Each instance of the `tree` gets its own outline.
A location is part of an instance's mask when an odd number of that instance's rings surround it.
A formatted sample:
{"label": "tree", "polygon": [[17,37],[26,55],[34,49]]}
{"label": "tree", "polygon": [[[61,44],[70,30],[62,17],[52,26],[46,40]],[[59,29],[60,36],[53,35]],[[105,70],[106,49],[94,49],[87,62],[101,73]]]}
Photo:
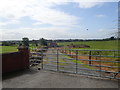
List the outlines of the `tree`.
{"label": "tree", "polygon": [[113,35],[111,38],[110,36],[110,40],[114,40],[115,39]]}
{"label": "tree", "polygon": [[43,46],[47,46],[48,45],[46,40],[43,38],[40,39],[40,44]]}
{"label": "tree", "polygon": [[10,45],[7,41],[3,41],[2,44],[2,46],[10,46]]}
{"label": "tree", "polygon": [[29,46],[29,39],[27,37],[24,37],[23,39],[22,37],[23,43],[24,46]]}
{"label": "tree", "polygon": [[37,47],[38,46],[38,42],[36,40],[32,40],[32,44],[36,46]]}
{"label": "tree", "polygon": [[3,41],[2,44],[2,46],[10,46],[15,45],[15,43],[11,41]]}

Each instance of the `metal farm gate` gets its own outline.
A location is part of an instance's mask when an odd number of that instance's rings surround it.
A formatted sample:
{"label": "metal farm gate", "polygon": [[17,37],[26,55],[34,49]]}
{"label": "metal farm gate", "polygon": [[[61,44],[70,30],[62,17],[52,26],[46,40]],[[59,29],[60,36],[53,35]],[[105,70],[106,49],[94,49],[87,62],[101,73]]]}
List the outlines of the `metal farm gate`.
{"label": "metal farm gate", "polygon": [[77,74],[90,76],[106,78],[115,79],[120,79],[120,59],[119,50],[95,50],[77,49],[58,49],[52,48],[54,49],[39,49],[35,52],[32,52],[31,55],[30,60],[31,66],[34,66],[38,68],[36,69],[54,70],[52,71],[62,72],[75,73]]}

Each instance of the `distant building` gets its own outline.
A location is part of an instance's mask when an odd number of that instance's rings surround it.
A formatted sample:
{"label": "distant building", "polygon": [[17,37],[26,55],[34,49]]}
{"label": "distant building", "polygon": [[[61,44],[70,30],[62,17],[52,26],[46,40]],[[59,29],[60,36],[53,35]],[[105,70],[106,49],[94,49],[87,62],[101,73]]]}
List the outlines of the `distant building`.
{"label": "distant building", "polygon": [[51,42],[49,45],[49,47],[58,47],[57,43],[55,42]]}
{"label": "distant building", "polygon": [[67,45],[67,47],[72,48],[90,48],[90,46],[84,44],[76,45],[70,44],[72,45]]}

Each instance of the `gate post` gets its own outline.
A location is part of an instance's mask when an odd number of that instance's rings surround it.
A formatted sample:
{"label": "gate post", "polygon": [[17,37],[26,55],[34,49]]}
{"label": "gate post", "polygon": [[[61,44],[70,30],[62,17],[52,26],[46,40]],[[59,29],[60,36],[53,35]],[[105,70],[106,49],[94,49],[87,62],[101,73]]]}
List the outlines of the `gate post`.
{"label": "gate post", "polygon": [[78,50],[76,50],[76,75],[78,72]]}
{"label": "gate post", "polygon": [[28,47],[18,47],[19,53],[20,51],[23,55],[23,64],[24,68],[29,68],[29,52],[30,52]]}
{"label": "gate post", "polygon": [[59,53],[58,50],[60,49],[57,49],[57,71],[59,71]]}

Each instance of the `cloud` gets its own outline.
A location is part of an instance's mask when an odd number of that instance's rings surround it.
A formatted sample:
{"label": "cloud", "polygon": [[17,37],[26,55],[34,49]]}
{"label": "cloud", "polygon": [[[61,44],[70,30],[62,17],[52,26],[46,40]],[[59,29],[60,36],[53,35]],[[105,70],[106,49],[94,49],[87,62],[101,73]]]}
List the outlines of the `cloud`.
{"label": "cloud", "polygon": [[6,22],[1,22],[0,25],[1,26],[7,27],[8,24],[10,24],[10,22],[14,24],[13,21],[19,22],[20,25],[20,18],[28,16],[31,20],[35,20],[37,22],[32,24],[35,25],[49,24],[55,26],[72,27],[76,27],[79,23],[80,25],[79,20],[80,22],[80,17],[74,16],[67,13],[63,11],[59,11],[54,8],[58,5],[68,4],[70,2],[77,3],[79,4],[79,8],[90,8],[98,5],[102,5],[100,3],[92,2],[87,3],[85,2],[80,2],[83,0],[63,0],[65,1],[61,0],[3,0],[2,2],[1,0],[0,7],[0,17],[6,18],[10,21]]}
{"label": "cloud", "polygon": [[98,14],[97,16],[96,14],[96,17],[101,18],[106,17],[106,16],[102,14]]}
{"label": "cloud", "polygon": [[37,22],[37,24],[47,24],[65,26],[77,25],[79,20],[79,17],[74,16],[69,14],[62,11],[59,11],[54,8],[55,6],[63,4],[66,4],[70,2],[78,3],[80,8],[90,8],[101,4],[102,3],[91,2],[87,3],[85,2],[81,2],[77,0],[63,0],[65,1],[59,0],[3,0],[2,2],[1,0],[0,7],[0,16],[6,18],[10,20],[18,20],[23,17],[27,16],[31,18],[32,20],[36,20]]}
{"label": "cloud", "polygon": [[4,22],[0,22],[0,27],[2,27],[6,26],[10,24],[20,24],[20,21],[16,20],[11,20]]}
{"label": "cloud", "polygon": [[80,39],[89,39],[87,38],[91,39],[102,38],[106,38],[114,35],[117,30],[109,29],[110,30],[104,29],[100,29],[94,32],[93,31],[91,35],[90,32],[92,31],[81,30],[73,32],[71,28],[65,27],[67,28],[63,27],[46,27],[42,28],[29,28],[13,29],[0,29],[0,32],[2,32],[0,36],[1,38],[2,36],[1,40],[20,40],[24,37],[28,37],[30,40],[35,39],[45,38],[48,39],[77,39],[75,38]]}
{"label": "cloud", "polygon": [[91,8],[97,6],[99,7],[100,6],[104,3],[102,2],[77,2],[75,3],[79,3],[79,7],[82,8]]}
{"label": "cloud", "polygon": [[118,31],[117,29],[100,29],[97,31],[100,35],[101,33],[101,36],[105,36],[108,37],[112,36],[116,36],[115,33],[115,32],[119,32]]}
{"label": "cloud", "polygon": [[[59,5],[67,4],[71,2],[73,3],[77,3],[78,4],[78,8],[90,8],[103,5],[103,3],[100,3],[99,0],[89,0],[89,2],[88,4],[88,0],[1,0],[0,5],[0,17],[2,17],[8,19],[8,21],[6,22],[0,22],[0,26],[3,27],[7,27],[7,25],[14,24],[19,24],[23,22],[19,20],[24,17],[28,17],[32,20],[37,21],[32,24],[33,26],[38,25],[38,26],[41,25],[46,24],[51,25],[51,27],[37,28],[27,28],[27,29],[22,27],[17,29],[10,29],[12,28],[0,30],[2,32],[2,36],[4,40],[17,39],[19,39],[26,36],[27,37],[28,37],[31,39],[36,38],[34,39],[39,39],[40,37],[56,39],[54,38],[78,38],[83,36],[79,33],[73,33],[69,32],[72,28],[76,28],[74,27],[80,28],[80,19],[81,17],[74,16],[63,11],[59,11],[54,7],[57,7]],[[84,33],[84,35],[83,38],[85,35]]]}
{"label": "cloud", "polygon": [[70,15],[64,12],[56,10],[52,8],[50,8],[58,4],[62,4],[66,2],[62,2],[59,0],[55,0],[57,1],[52,0],[48,1],[50,0],[43,1],[45,0],[38,1],[40,0],[21,0],[23,1],[19,0],[5,0],[0,3],[0,14],[1,12],[0,16],[6,18],[10,19],[11,20],[18,20],[23,17],[26,16],[30,17],[32,20],[36,20],[36,21],[41,23],[39,24],[44,24],[59,25],[69,26],[78,24],[77,23],[77,20],[79,20],[79,18],[75,16]]}
{"label": "cloud", "polygon": [[73,0],[71,1],[83,2],[119,2],[119,0]]}
{"label": "cloud", "polygon": [[2,40],[8,40],[12,39],[16,40],[20,39],[24,37],[27,37],[31,39],[35,39],[44,38],[51,39],[62,38],[66,38],[70,37],[71,34],[73,37],[72,33],[68,33],[70,29],[70,28],[55,27],[47,27],[45,28],[33,28],[35,29],[31,28],[27,28],[15,29],[1,29],[0,32],[2,32]]}

